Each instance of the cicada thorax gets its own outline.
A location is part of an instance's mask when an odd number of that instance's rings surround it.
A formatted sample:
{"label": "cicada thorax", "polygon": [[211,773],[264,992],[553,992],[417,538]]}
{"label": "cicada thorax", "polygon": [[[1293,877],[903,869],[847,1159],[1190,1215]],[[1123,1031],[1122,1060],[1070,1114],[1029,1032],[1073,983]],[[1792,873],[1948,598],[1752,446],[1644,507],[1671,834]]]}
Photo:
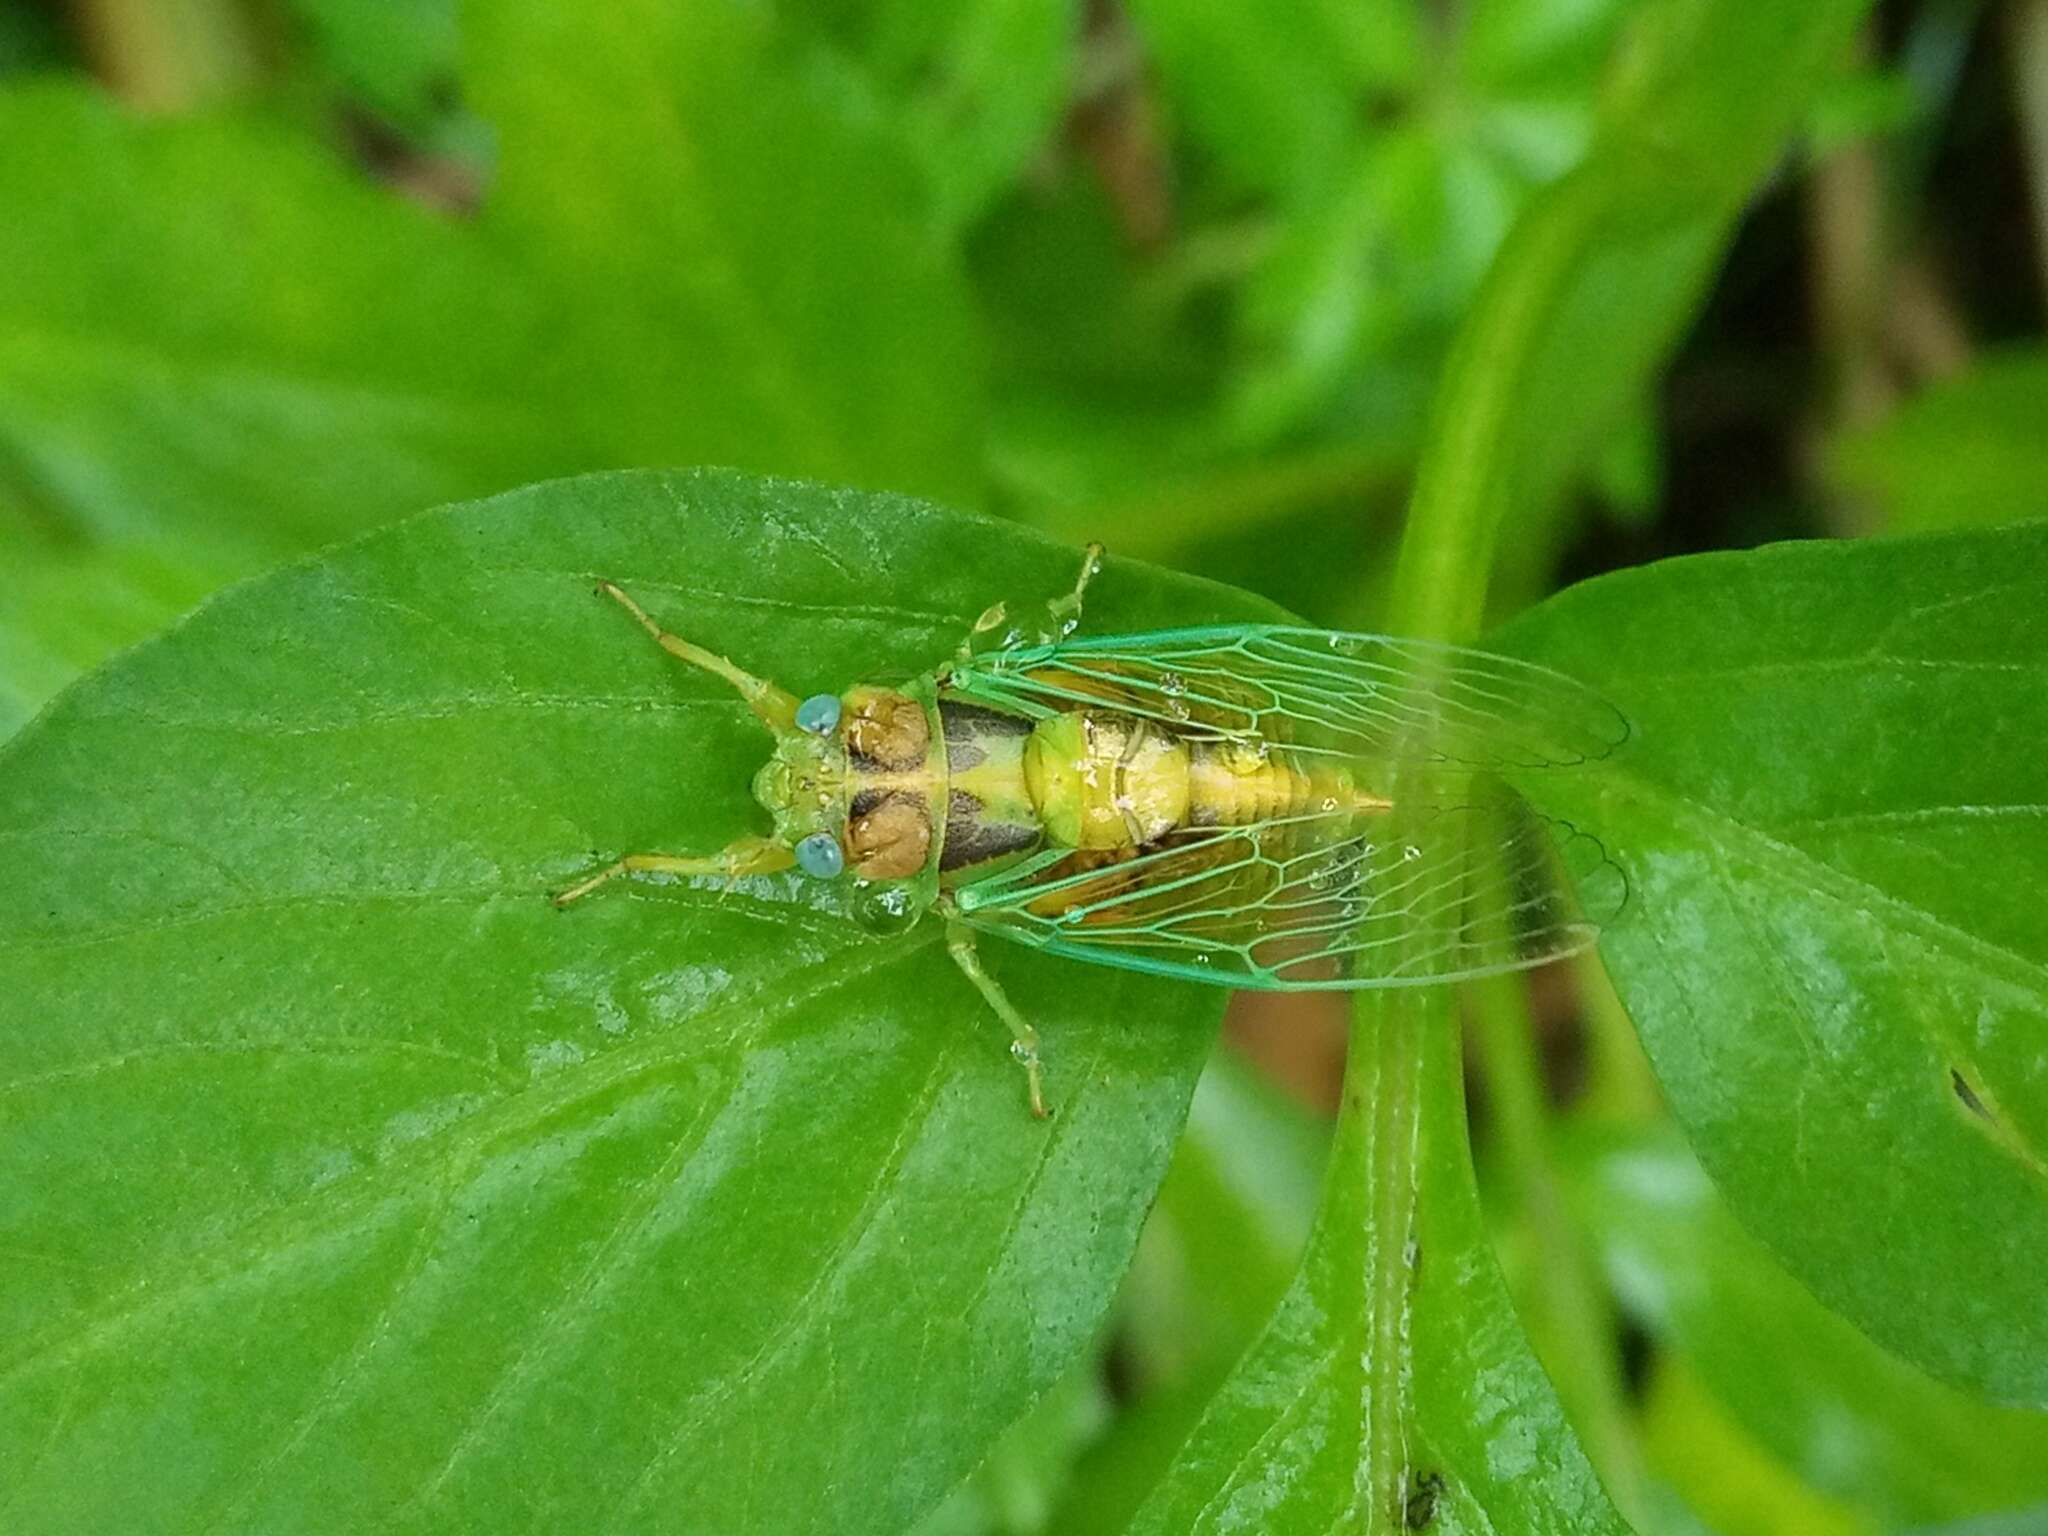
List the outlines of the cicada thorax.
{"label": "cicada thorax", "polygon": [[843,840],[848,865],[861,880],[887,883],[932,874],[956,886],[1041,849],[1071,849],[1078,865],[1109,864],[1176,838],[1218,828],[1283,825],[1304,818],[1327,822],[1383,809],[1386,802],[1359,785],[1348,765],[1331,758],[1304,764],[1262,739],[1227,739],[1107,707],[1084,706],[1037,718],[917,684],[900,689],[856,688],[845,694],[846,818]]}
{"label": "cicada thorax", "polygon": [[908,880],[924,873],[940,840],[937,809],[945,803],[947,774],[944,751],[933,729],[931,702],[897,690],[867,687],[847,691],[842,736],[846,752],[846,827],[843,840],[848,864],[857,877],[870,881]]}

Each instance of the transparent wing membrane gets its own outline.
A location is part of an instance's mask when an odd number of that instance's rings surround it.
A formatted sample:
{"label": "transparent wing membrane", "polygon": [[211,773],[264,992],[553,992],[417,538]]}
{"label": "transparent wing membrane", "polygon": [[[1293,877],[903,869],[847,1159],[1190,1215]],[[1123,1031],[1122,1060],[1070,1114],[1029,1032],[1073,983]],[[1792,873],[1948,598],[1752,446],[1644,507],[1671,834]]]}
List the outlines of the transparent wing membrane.
{"label": "transparent wing membrane", "polygon": [[1391,816],[1382,831],[1336,826],[1311,816],[1240,828],[1187,831],[1118,863],[1071,852],[1021,865],[961,892],[962,916],[977,927],[1082,958],[1255,989],[1352,988],[1452,980],[1530,966],[1581,951],[1626,905],[1626,880],[1594,839],[1537,816],[1501,785],[1481,799]]}
{"label": "transparent wing membrane", "polygon": [[1306,755],[1338,755],[1384,763],[1415,762],[1479,771],[1568,767],[1605,757],[1627,739],[1624,718],[1598,694],[1560,673],[1492,653],[1391,637],[1273,626],[1241,626],[1086,639],[994,652],[955,669],[953,686],[1042,713],[1097,703],[1157,720],[1193,738],[1261,740]]}
{"label": "transparent wing membrane", "polygon": [[1187,828],[1124,855],[1050,850],[957,892],[963,918],[978,928],[1082,959],[1256,989],[1353,988],[1446,981],[1531,966],[1587,948],[1627,902],[1626,879],[1593,838],[1537,814],[1503,778],[1576,767],[1610,754],[1628,735],[1623,718],[1590,690],[1561,675],[1487,653],[1380,637],[1258,627],[1185,631],[1036,647],[983,657],[956,672],[951,685],[1016,708],[1048,713],[1086,706],[1144,715],[1193,740],[1239,740],[1305,769],[1337,756],[1361,785],[1393,802],[1384,811],[1337,805],[1239,826]]}

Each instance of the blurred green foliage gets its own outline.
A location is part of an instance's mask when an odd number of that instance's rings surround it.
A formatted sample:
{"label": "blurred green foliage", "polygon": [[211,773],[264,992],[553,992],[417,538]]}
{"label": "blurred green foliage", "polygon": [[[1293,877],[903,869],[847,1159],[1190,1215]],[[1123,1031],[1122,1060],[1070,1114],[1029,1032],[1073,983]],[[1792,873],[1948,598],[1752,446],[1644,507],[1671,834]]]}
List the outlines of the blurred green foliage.
{"label": "blurred green foliage", "polygon": [[[1324,624],[1385,626],[1406,500],[1493,509],[1493,610],[1511,611],[1591,569],[1809,533],[1936,532],[2047,514],[2048,8],[2034,0],[1759,5],[1725,0],[764,0],[625,0],[593,8],[524,0],[0,0],[0,736],[87,669],[229,584],[432,504],[591,469],[709,463],[930,496],[1236,583]],[[1877,1350],[1778,1266],[1800,1256],[1782,1221],[1758,1246],[1679,1147],[1638,1063],[1595,1028],[1592,1090],[1573,1099],[1569,1049],[1532,1054],[1494,1099],[1475,1119],[1516,1301],[1606,1491],[1642,1531],[1891,1531],[2020,1506],[2010,1530],[2042,1529],[2042,1421],[1971,1401]],[[1290,1364],[1357,1275],[1297,1273],[1326,1135],[1228,1064],[1203,1087],[1111,1333],[995,1449],[926,1536],[1194,1528],[1204,1464],[1263,1444]],[[1843,1213],[1823,1229],[1859,1322],[1927,1358],[1995,1338],[2016,1352],[1985,1373],[2010,1385],[2038,1318],[2019,1285],[1977,1335],[1956,1321],[1976,1293],[1929,1298],[1919,1339]],[[1715,1139],[1714,1074],[1673,1069],[1677,1013],[1642,1021],[1699,1147],[1746,1221],[1777,1191],[1777,1164]],[[1650,634],[1636,601],[1566,637],[1586,675],[1628,680],[1681,632],[1712,638],[1711,583]],[[1702,805],[1740,799],[1741,741],[1690,765]],[[1458,1369],[1528,1389],[1518,1355],[1489,1332]],[[1802,653],[1820,654],[1842,614],[1813,599]],[[1855,590],[1859,623],[1883,631],[1884,583]],[[1011,590],[996,546],[963,588]],[[1847,1103],[1833,1155],[1895,1124],[1860,1125]],[[1460,1320],[1507,1318],[1483,1285]],[[1796,800],[1793,764],[1754,803]],[[1639,717],[1671,703],[1645,672]],[[1572,1449],[1558,1487],[1589,1488]],[[2013,1054],[2015,1104],[2038,1085]],[[1428,1151],[1455,1186],[1456,1146]]]}

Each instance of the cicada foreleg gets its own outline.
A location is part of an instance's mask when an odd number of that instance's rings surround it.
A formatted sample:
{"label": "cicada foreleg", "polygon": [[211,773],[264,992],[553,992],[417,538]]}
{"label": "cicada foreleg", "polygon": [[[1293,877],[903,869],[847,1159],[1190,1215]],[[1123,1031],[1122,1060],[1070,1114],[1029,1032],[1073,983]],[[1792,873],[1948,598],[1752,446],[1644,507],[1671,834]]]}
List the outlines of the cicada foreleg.
{"label": "cicada foreleg", "polygon": [[796,862],[791,848],[764,837],[744,837],[716,854],[707,856],[681,856],[656,853],[631,853],[550,898],[557,908],[566,907],[620,876],[642,873],[656,873],[683,876],[711,876],[731,880],[751,875],[774,873],[791,868]]}
{"label": "cicada foreleg", "polygon": [[710,672],[732,685],[755,715],[773,731],[784,732],[795,728],[798,700],[773,683],[744,671],[726,658],[666,631],[615,583],[607,580],[598,582],[597,592],[620,604],[665,651],[685,663]]}
{"label": "cicada foreleg", "polygon": [[1049,1114],[1043,1095],[1039,1038],[1036,1031],[1009,1000],[996,981],[983,968],[977,954],[973,932],[963,924],[953,920],[947,926],[948,949],[954,961],[1012,1034],[1011,1054],[1026,1073],[1030,1108],[1034,1116],[1045,1119]]}

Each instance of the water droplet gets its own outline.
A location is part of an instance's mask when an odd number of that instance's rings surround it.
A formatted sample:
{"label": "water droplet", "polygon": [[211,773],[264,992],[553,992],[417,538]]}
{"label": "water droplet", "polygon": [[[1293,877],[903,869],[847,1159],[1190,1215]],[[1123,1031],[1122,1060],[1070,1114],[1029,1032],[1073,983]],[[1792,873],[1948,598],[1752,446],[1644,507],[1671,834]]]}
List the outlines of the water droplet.
{"label": "water droplet", "polygon": [[1422,851],[1420,847],[1413,845],[1406,845],[1402,851],[1402,857],[1404,861],[1413,861],[1422,857]]}
{"label": "water droplet", "polygon": [[1336,798],[1325,796],[1321,802],[1321,810],[1325,813],[1336,812],[1339,803]]}
{"label": "water droplet", "polygon": [[1178,697],[1186,692],[1187,685],[1185,679],[1176,672],[1168,671],[1161,674],[1159,684],[1162,691],[1170,697]]}
{"label": "water droplet", "polygon": [[1198,953],[1193,958],[1195,964],[1201,966],[1208,966],[1211,962],[1211,956],[1206,953]]}
{"label": "water droplet", "polygon": [[1186,704],[1178,698],[1171,698],[1166,703],[1165,710],[1169,717],[1177,721],[1185,722],[1191,718],[1191,712]]}

